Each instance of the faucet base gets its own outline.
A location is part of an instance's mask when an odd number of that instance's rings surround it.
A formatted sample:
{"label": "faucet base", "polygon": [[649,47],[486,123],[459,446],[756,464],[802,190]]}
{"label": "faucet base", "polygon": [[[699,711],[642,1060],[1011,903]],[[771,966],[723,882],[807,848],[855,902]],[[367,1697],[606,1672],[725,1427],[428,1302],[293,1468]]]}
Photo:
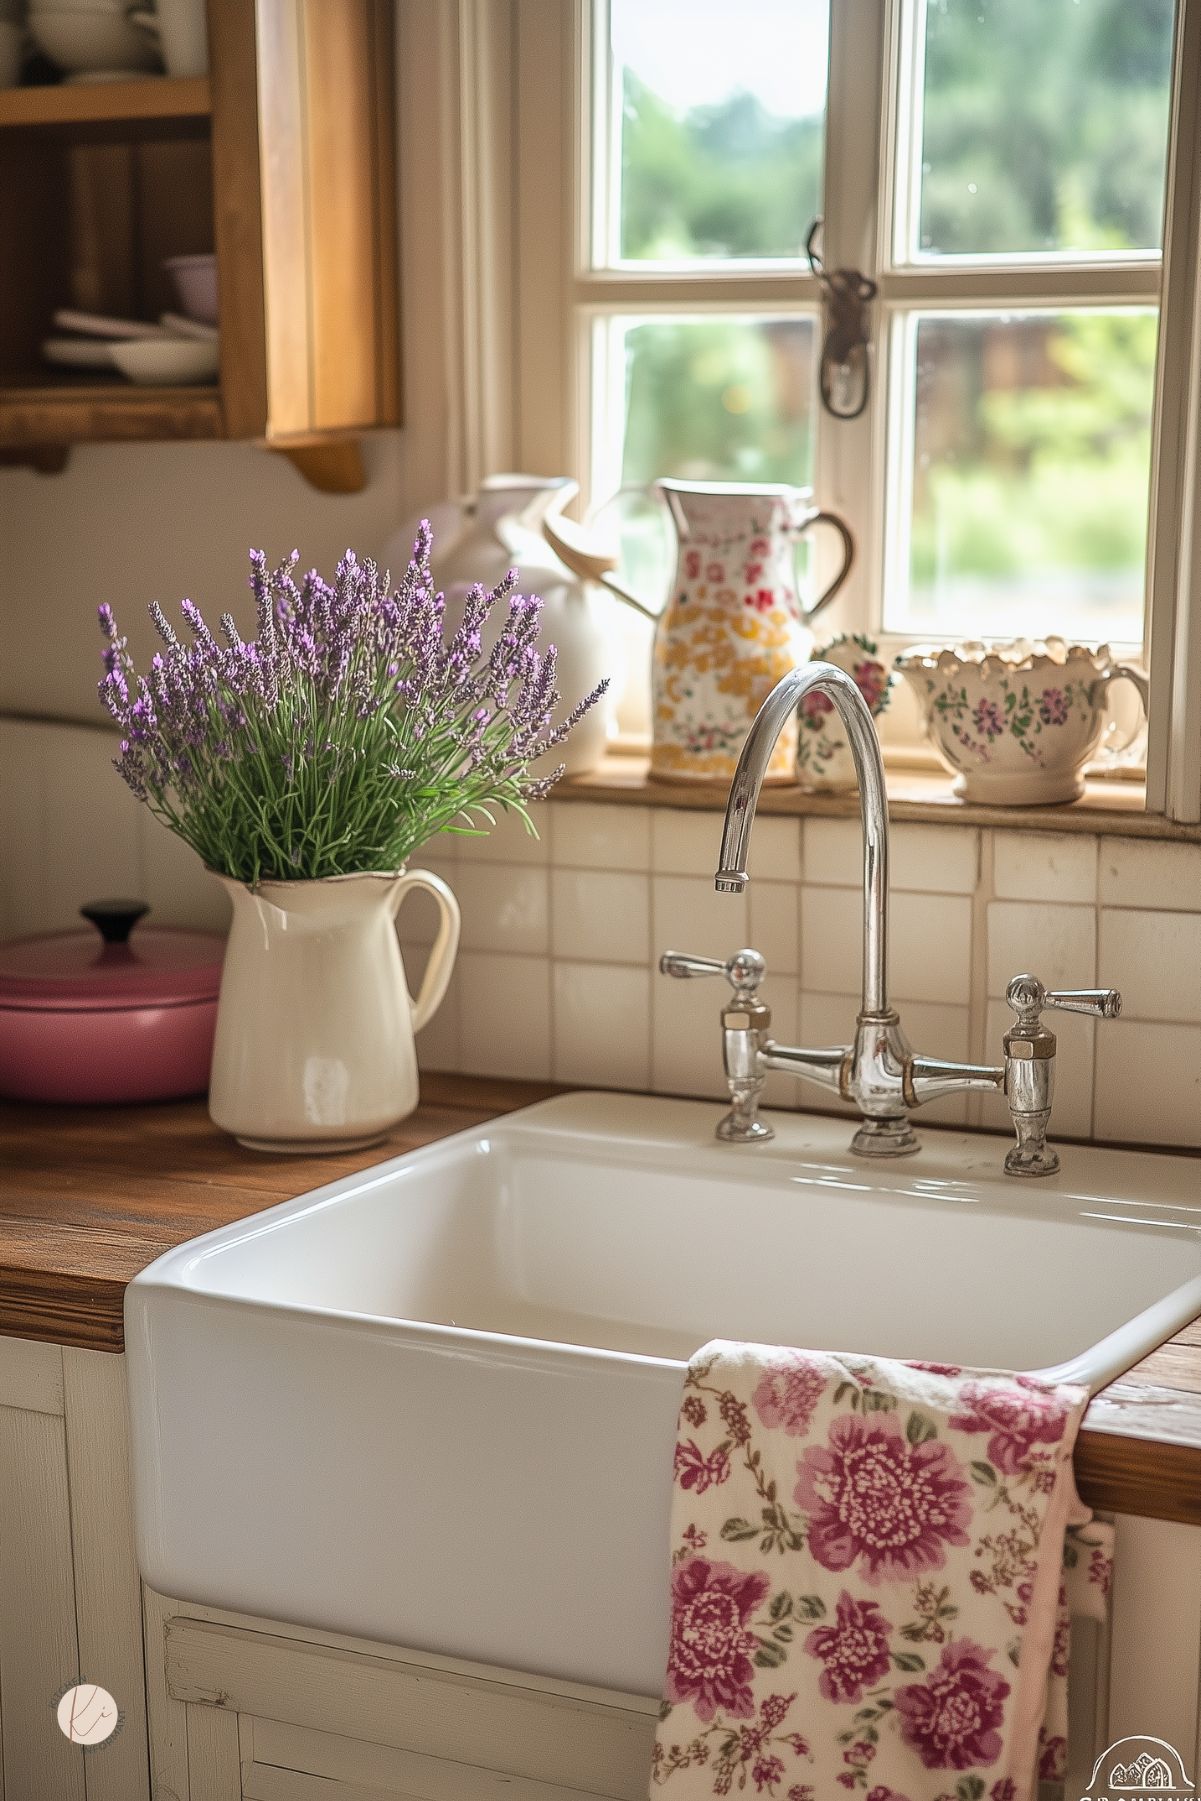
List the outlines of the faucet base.
{"label": "faucet base", "polygon": [[1009,1150],[1004,1160],[1004,1170],[1007,1175],[1020,1177],[1039,1177],[1056,1174],[1061,1166],[1057,1152],[1046,1146],[1045,1139],[1040,1143],[1019,1143]]}
{"label": "faucet base", "polygon": [[855,1155],[873,1158],[897,1157],[912,1154],[919,1149],[920,1141],[905,1115],[892,1118],[863,1120],[855,1134],[850,1148]]}
{"label": "faucet base", "polygon": [[739,1143],[760,1142],[774,1138],[775,1133],[773,1128],[762,1123],[757,1117],[747,1117],[736,1109],[722,1118],[715,1130],[716,1137],[723,1142]]}

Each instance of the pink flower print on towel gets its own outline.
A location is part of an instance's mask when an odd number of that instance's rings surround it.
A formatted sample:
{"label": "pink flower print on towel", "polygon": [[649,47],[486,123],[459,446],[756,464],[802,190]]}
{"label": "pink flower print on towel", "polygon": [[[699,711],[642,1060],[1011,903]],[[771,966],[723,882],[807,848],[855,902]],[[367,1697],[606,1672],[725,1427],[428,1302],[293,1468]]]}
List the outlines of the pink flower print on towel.
{"label": "pink flower print on towel", "polygon": [[946,1645],[937,1666],[924,1682],[906,1685],[895,1692],[894,1701],[904,1741],[916,1750],[926,1768],[963,1770],[993,1765],[1001,1753],[1002,1741],[999,1730],[1003,1719],[1003,1703],[1011,1687],[1000,1673],[989,1668],[995,1653],[965,1638]]}
{"label": "pink flower print on towel", "polygon": [[1056,1445],[1062,1440],[1066,1424],[1066,1410],[1062,1399],[1030,1378],[1018,1375],[1010,1382],[968,1383],[963,1392],[964,1409],[950,1418],[951,1427],[971,1433],[988,1433],[987,1453],[990,1460],[1004,1474],[1017,1475],[1029,1469],[1037,1445]]}
{"label": "pink flower print on towel", "polygon": [[698,1495],[728,1479],[730,1472],[729,1451],[723,1446],[718,1447],[706,1457],[693,1439],[676,1445],[675,1470],[680,1486],[685,1489],[693,1489]]}
{"label": "pink flower print on towel", "polygon": [[863,1576],[872,1583],[920,1575],[944,1566],[947,1546],[966,1546],[973,1507],[969,1485],[949,1449],[934,1439],[912,1445],[895,1416],[842,1415],[832,1422],[826,1447],[806,1449],[797,1467],[796,1503],[811,1517],[808,1546],[814,1559],[825,1568],[842,1572],[861,1562]]}
{"label": "pink flower print on towel", "polygon": [[767,1368],[753,1393],[753,1404],[762,1424],[770,1429],[782,1429],[787,1435],[798,1436],[806,1432],[827,1381],[826,1373],[799,1355],[792,1355]]}
{"label": "pink flower print on towel", "polygon": [[677,1566],[672,1575],[673,1615],[665,1695],[672,1702],[691,1701],[697,1716],[707,1724],[719,1709],[734,1718],[751,1718],[755,1711],[751,1685],[754,1673],[751,1658],[757,1641],[748,1628],[752,1616],[767,1595],[770,1584],[765,1572],[742,1573],[729,1564],[695,1557]]}
{"label": "pink flower print on towel", "polygon": [[832,1702],[858,1703],[866,1690],[888,1674],[891,1666],[889,1639],[893,1628],[873,1601],[858,1601],[844,1588],[838,1599],[834,1624],[817,1627],[804,1641],[804,1651],[822,1660],[824,1667],[818,1686],[823,1697]]}

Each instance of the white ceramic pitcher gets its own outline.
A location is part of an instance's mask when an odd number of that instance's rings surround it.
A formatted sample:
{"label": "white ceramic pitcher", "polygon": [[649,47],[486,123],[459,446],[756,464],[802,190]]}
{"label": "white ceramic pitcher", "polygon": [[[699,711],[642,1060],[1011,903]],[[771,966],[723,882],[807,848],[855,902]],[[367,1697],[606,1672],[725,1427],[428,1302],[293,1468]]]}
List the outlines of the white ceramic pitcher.
{"label": "white ceramic pitcher", "polygon": [[[234,906],[221,983],[209,1099],[212,1120],[253,1150],[298,1153],[354,1148],[376,1142],[418,1105],[418,1080],[414,1035],[431,1018],[445,994],[458,944],[461,917],[454,895],[440,878],[424,870],[291,881],[264,881],[256,888],[219,876]],[[416,887],[432,893],[442,914],[420,994],[410,997],[394,923],[402,899]]]}
{"label": "white ceramic pitcher", "polygon": [[[434,530],[433,572],[446,595],[448,633],[458,626],[471,584],[496,585],[513,565],[518,567],[520,591],[541,597],[543,640],[558,649],[558,685],[567,708],[607,677],[610,688],[573,731],[569,739],[533,766],[542,775],[562,763],[570,776],[594,770],[605,755],[624,681],[624,655],[619,637],[613,632],[609,599],[594,582],[578,579],[550,549],[543,535],[543,521],[551,511],[557,516],[578,491],[578,484],[565,477],[549,478],[518,473],[493,475],[482,481],[478,494],[461,505],[446,503],[428,510]],[[418,523],[411,519],[387,544],[383,561],[396,573],[405,567]],[[483,635],[483,652],[489,652],[504,626],[505,608],[495,611]]]}

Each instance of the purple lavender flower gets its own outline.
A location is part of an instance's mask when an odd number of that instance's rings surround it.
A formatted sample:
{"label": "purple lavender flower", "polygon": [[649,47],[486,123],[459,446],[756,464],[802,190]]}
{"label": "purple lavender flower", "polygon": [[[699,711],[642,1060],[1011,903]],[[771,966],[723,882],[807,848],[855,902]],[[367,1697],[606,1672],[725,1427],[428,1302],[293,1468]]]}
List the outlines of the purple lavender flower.
{"label": "purple lavender flower", "polygon": [[578,701],[558,723],[557,652],[538,645],[541,601],[518,593],[515,570],[492,590],[472,589],[456,632],[446,637],[444,601],[430,574],[432,533],[424,520],[398,587],[372,561],[346,551],[330,583],[312,569],[297,584],[295,550],[272,570],[261,550],[250,554],[257,634],[244,641],[231,614],[221,614],[219,639],[191,600],[181,603],[190,641],[181,640],[156,602],[149,611],[163,646],[139,679],[108,605],[100,609],[105,664],[98,694],[124,735],[116,766],[132,791],[218,871],[252,883],[264,877],[310,877],[400,866],[417,846],[440,831],[480,831],[500,806],[528,819],[527,805],[547,794],[563,770],[533,774],[531,764],[561,743],[608,684]]}

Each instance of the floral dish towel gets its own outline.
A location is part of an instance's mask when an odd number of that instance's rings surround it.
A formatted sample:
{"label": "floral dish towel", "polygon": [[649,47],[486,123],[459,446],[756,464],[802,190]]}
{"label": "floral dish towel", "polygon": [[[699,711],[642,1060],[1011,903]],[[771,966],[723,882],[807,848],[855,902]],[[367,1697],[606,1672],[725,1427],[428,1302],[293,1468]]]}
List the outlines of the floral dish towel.
{"label": "floral dish towel", "polygon": [[1062,1775],[1066,1738],[1067,1568],[1102,1608],[1112,1540],[1092,1524],[1065,1549],[1066,1533],[1090,1519],[1076,1493],[1070,1459],[1088,1391],[1011,1374],[715,1341],[696,1353],[686,1374],[675,1457],[670,1651],[649,1792],[675,1801],[745,1792],[785,1801],[952,1801],[1032,1801],[1038,1782]]}

